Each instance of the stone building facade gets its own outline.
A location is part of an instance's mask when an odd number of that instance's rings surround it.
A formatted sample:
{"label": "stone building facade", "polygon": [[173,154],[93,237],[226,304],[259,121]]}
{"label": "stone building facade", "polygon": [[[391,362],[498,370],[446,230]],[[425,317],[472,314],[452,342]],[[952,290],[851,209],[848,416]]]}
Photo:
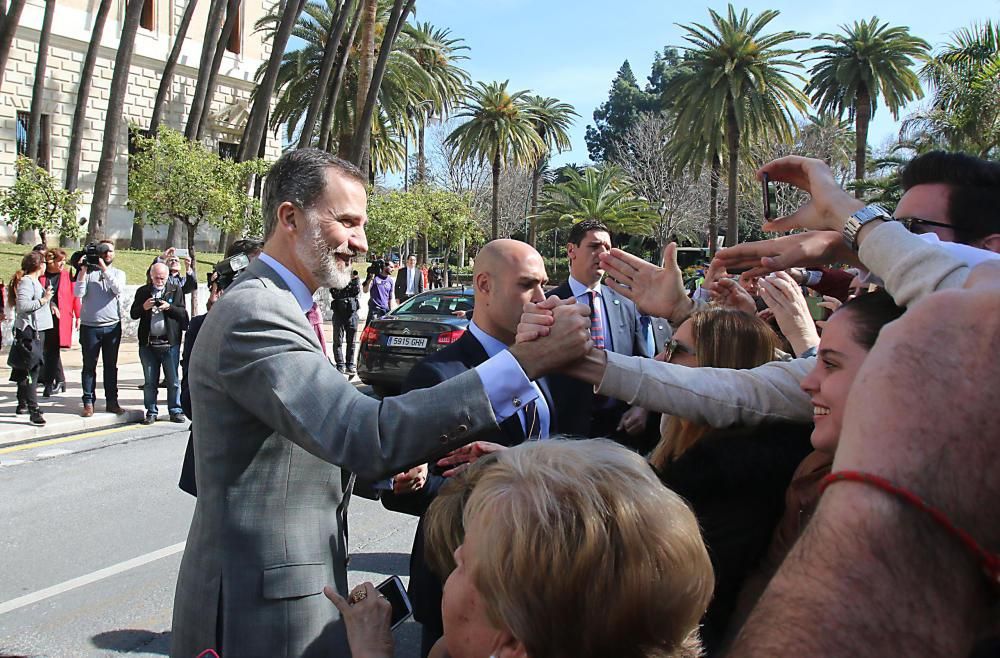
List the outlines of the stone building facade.
{"label": "stone building facade", "polygon": [[[42,107],[41,158],[58,180],[64,181],[71,127],[83,61],[90,42],[98,0],[58,0],[50,41]],[[236,152],[248,116],[255,72],[270,55],[270,44],[252,28],[275,3],[271,0],[242,0],[236,29],[228,45],[203,142],[224,155]],[[0,188],[8,187],[14,181],[16,157],[25,145],[44,1],[27,0],[6,65],[0,102]],[[188,0],[147,0],[130,68],[128,89],[123,110],[127,122],[139,129],[148,128],[161,75]],[[124,17],[125,0],[116,0],[105,26],[88,105],[80,167],[79,187],[84,193],[79,215],[88,217],[102,145],[103,133],[116,52]],[[187,33],[166,103],[162,124],[184,131],[196,82],[210,0],[200,0]],[[107,224],[108,236],[125,243],[131,235],[133,214],[127,207],[128,127],[123,127],[119,140]],[[280,155],[280,139],[268,131],[264,157],[273,161]],[[165,241],[166,227],[147,226],[147,243],[159,246]],[[197,243],[214,247],[216,232],[204,227],[199,230]]]}

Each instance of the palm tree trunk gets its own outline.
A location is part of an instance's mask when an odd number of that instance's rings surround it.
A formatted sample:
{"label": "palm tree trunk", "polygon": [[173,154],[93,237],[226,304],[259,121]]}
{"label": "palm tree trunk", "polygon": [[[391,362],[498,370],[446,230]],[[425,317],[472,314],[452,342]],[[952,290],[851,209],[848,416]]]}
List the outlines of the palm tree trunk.
{"label": "palm tree trunk", "polygon": [[350,160],[358,164],[363,172],[368,172],[361,164],[367,164],[370,155],[368,143],[361,143],[363,110],[373,76],[375,55],[374,31],[376,19],[377,0],[364,0],[364,11],[362,15],[362,24],[359,66],[354,108],[354,129],[350,147],[348,151]]}
{"label": "palm tree trunk", "polygon": [[369,142],[372,118],[377,100],[378,92],[385,73],[389,56],[400,31],[415,3],[415,0],[394,0],[392,11],[379,48],[379,56],[369,84],[367,90],[367,96],[359,119],[356,123],[356,130],[353,141],[352,162],[358,165],[367,164],[369,160]]}
{"label": "palm tree trunk", "polygon": [[710,180],[710,185],[709,230],[709,246],[710,256],[714,257],[717,250],[718,240],[718,194],[721,166],[721,160],[718,153],[713,153],[712,158]]}
{"label": "palm tree trunk", "polygon": [[498,148],[495,152],[492,164],[492,207],[491,211],[492,229],[492,239],[496,240],[498,236],[499,208],[499,187],[501,168],[500,152]]}
{"label": "palm tree trunk", "polygon": [[185,134],[188,140],[195,142],[202,112],[205,108],[204,102],[207,95],[211,66],[218,44],[218,38],[222,30],[225,17],[223,12],[227,4],[227,0],[211,0],[201,54],[199,62],[199,72],[191,102]]}
{"label": "palm tree trunk", "polygon": [[[28,150],[27,157],[38,166],[43,165],[39,161],[39,152],[41,140],[41,111],[44,92],[44,84],[52,22],[55,8],[55,0],[46,0],[44,9],[43,22],[38,43],[38,53],[36,63],[30,110],[28,132]],[[36,237],[36,229],[20,230],[17,237],[17,244],[26,245],[35,243]]]}
{"label": "palm tree trunk", "polygon": [[105,122],[101,156],[95,182],[87,235],[88,242],[105,237],[105,225],[118,146],[118,139],[123,123],[123,109],[127,86],[131,58],[134,48],[135,37],[140,23],[142,8],[145,0],[127,0],[124,23],[118,49],[116,55]]}
{"label": "palm tree trunk", "polygon": [[2,28],[0,28],[0,87],[2,87],[3,76],[12,43],[19,21],[20,16],[25,4],[25,0],[11,0],[11,3],[4,17]]}
{"label": "palm tree trunk", "polygon": [[189,0],[187,5],[180,21],[173,46],[165,63],[154,104],[153,111],[149,126],[150,133],[155,134],[161,121],[163,112],[166,102],[166,98],[171,88],[173,75],[197,4],[198,0]]}
{"label": "palm tree trunk", "polygon": [[737,185],[739,154],[739,128],[736,121],[734,110],[730,108],[727,113],[727,129],[726,133],[729,156],[728,187],[728,207],[726,248],[739,243],[737,207]]}
{"label": "palm tree trunk", "polygon": [[862,85],[859,89],[855,111],[856,129],[855,176],[855,197],[859,199],[863,196],[862,183],[865,179],[866,167],[866,157],[868,130],[871,117],[871,102],[869,93],[866,87]]}
{"label": "palm tree trunk", "polygon": [[300,13],[306,0],[285,0],[285,4],[278,27],[272,42],[272,49],[264,75],[259,84],[243,135],[237,162],[244,162],[254,158],[263,139],[278,72],[285,49]]}
{"label": "palm tree trunk", "polygon": [[195,140],[200,140],[204,134],[217,86],[217,80],[226,48],[240,15],[240,0],[228,0],[226,17],[213,56],[204,98],[203,105],[195,135]]}
{"label": "palm tree trunk", "polygon": [[339,95],[342,89],[344,76],[352,47],[361,22],[361,13],[365,3],[359,0],[357,1],[351,22],[351,26],[346,39],[341,46],[331,88],[327,94],[327,99],[321,122],[319,148],[330,151],[332,145],[331,141],[333,120]]}
{"label": "palm tree trunk", "polygon": [[[82,67],[70,135],[70,141],[67,154],[65,181],[64,187],[68,191],[75,191],[78,185],[79,169],[86,112],[93,80],[93,74],[107,17],[112,5],[112,0],[101,0],[97,10],[91,38]],[[60,235],[60,246],[64,247],[71,246],[68,237]]]}
{"label": "palm tree trunk", "polygon": [[531,201],[531,214],[528,241],[532,247],[536,247],[537,241],[537,227],[538,201],[539,189],[542,172],[542,163],[538,162],[534,168],[532,174]]}
{"label": "palm tree trunk", "polygon": [[299,138],[298,147],[303,148],[311,145],[313,135],[315,127],[331,76],[337,53],[347,22],[353,0],[341,0],[336,15],[336,21],[327,37],[317,83],[309,105]]}
{"label": "palm tree trunk", "polygon": [[426,178],[426,161],[425,138],[425,126],[422,121],[418,126],[418,142],[417,165],[417,183],[423,183]]}

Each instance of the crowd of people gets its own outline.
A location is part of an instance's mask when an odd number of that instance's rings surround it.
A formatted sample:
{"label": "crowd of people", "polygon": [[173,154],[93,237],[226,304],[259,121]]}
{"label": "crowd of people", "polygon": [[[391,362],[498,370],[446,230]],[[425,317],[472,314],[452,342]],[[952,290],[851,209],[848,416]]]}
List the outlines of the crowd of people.
{"label": "crowd of people", "polygon": [[611,231],[597,221],[579,222],[567,242],[570,279],[552,288],[541,256],[526,243],[497,239],[478,252],[473,275],[475,306],[466,333],[413,368],[401,396],[365,398],[340,375],[352,357],[328,359],[310,318],[316,289],[331,287],[347,333],[357,326],[357,288],[370,291],[369,318],[427,287],[413,260],[395,273],[389,262],[375,261],[362,282],[351,262],[367,250],[365,177],[351,165],[315,149],[298,149],[279,158],[264,185],[264,249],[206,315],[191,354],[192,466],[198,497],[176,590],[171,656],[190,657],[209,649],[230,655],[391,657],[390,604],[367,582],[348,591],[346,513],[355,479],[390,481],[381,501],[388,509],[420,517],[411,555],[409,594],[422,631],[421,654],[438,658],[598,656],[996,655],[994,599],[1000,578],[1000,528],[989,510],[1000,501],[1000,483],[990,458],[997,439],[990,407],[1000,373],[992,354],[1000,338],[1000,165],[960,154],[928,153],[903,169],[904,195],[893,212],[860,201],[839,187],[825,162],[792,156],[769,163],[758,173],[802,191],[809,200],[792,214],[767,223],[765,229],[793,234],[721,250],[710,265],[700,295],[689,296],[671,244],[657,265],[612,247]]}

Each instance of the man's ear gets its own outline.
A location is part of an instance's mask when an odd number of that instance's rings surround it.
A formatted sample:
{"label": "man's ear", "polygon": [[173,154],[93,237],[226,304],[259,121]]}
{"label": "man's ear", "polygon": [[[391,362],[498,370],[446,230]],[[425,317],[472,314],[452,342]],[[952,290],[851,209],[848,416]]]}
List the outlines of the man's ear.
{"label": "man's ear", "polygon": [[522,642],[516,638],[508,631],[501,632],[500,646],[491,654],[496,658],[528,658],[528,653],[526,648]]}
{"label": "man's ear", "polygon": [[488,272],[482,271],[474,276],[473,285],[474,291],[480,292],[489,293],[491,289],[491,282]]}
{"label": "man's ear", "polygon": [[296,231],[297,225],[297,208],[293,203],[286,201],[279,205],[276,212],[279,227],[288,230]]}
{"label": "man's ear", "polygon": [[571,263],[575,257],[576,245],[570,242],[571,243],[567,243],[567,258]]}
{"label": "man's ear", "polygon": [[979,241],[982,246],[982,248],[996,253],[1000,253],[1000,233],[995,233],[987,236]]}

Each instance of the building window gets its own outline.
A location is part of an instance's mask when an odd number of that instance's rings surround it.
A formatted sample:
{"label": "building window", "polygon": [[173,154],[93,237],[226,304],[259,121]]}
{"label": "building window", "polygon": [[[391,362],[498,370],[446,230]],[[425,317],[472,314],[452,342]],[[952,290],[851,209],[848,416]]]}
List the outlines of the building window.
{"label": "building window", "polygon": [[220,158],[227,160],[236,161],[239,152],[240,144],[231,142],[222,142],[220,141],[218,145],[218,151]]}
{"label": "building window", "polygon": [[[16,152],[18,156],[27,156],[29,149],[30,112],[19,112],[16,117]],[[44,169],[49,170],[50,146],[49,134],[50,120],[50,115],[42,114],[40,125],[40,137],[37,164]]]}
{"label": "building window", "polygon": [[151,31],[155,29],[154,22],[155,4],[155,0],[145,0],[142,8],[140,20],[140,27]]}
{"label": "building window", "polygon": [[[243,5],[243,0],[240,0],[236,9],[238,15],[236,19],[228,41],[226,47],[226,51],[236,54],[241,54],[242,35]],[[227,11],[227,19],[228,17],[228,9]]]}

